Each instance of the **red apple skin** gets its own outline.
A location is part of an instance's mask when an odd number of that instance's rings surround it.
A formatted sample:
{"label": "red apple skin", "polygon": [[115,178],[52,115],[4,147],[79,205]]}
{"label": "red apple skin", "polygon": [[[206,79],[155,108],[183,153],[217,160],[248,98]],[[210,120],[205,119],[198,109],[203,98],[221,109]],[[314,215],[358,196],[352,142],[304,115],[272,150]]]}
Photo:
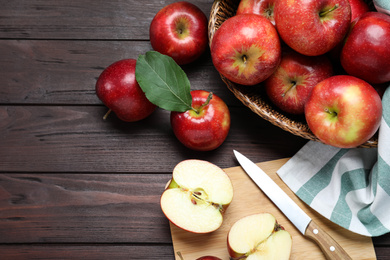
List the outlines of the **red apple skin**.
{"label": "red apple skin", "polygon": [[352,28],[346,40],[340,56],[341,63],[345,71],[350,75],[358,77],[372,84],[377,84],[390,81],[390,16],[377,12],[367,12],[359,18]]}
{"label": "red apple skin", "polygon": [[196,259],[197,260],[222,260],[220,258],[213,256],[205,256],[201,257]]}
{"label": "red apple skin", "polygon": [[[275,2],[274,13],[276,27],[281,37],[288,46],[300,53],[309,56],[316,56],[324,54],[332,49],[339,43],[340,43],[348,31],[351,19],[351,9],[348,0],[297,0],[293,1],[285,0],[279,0]],[[319,14],[336,6],[339,6],[322,17]]]}
{"label": "red apple skin", "polygon": [[150,42],[154,50],[171,57],[175,60],[177,64],[182,65],[190,63],[196,60],[205,51],[208,46],[208,23],[206,15],[196,6],[194,4],[183,1],[170,4],[161,9],[154,17],[149,28]]}
{"label": "red apple skin", "polygon": [[362,0],[349,0],[350,5],[351,9],[351,19],[352,23],[356,18],[358,18],[365,13],[370,11],[370,9],[367,3]]}
{"label": "red apple skin", "polygon": [[329,59],[325,56],[306,56],[291,50],[289,51],[283,52],[281,62],[277,70],[264,82],[267,94],[271,101],[282,110],[291,114],[304,114],[304,107],[314,86],[323,80],[332,76],[333,74],[333,66]]}
{"label": "red apple skin", "polygon": [[103,70],[98,79],[95,87],[98,98],[122,120],[128,122],[133,122],[141,120],[147,117],[155,110],[156,106],[148,100],[136,80],[135,76],[136,60],[134,59],[125,59],[113,63]]}
{"label": "red apple skin", "polygon": [[[353,26],[357,19],[365,13],[370,11],[370,9],[368,5],[362,0],[349,0],[350,5],[351,9],[351,21],[350,28],[351,30]],[[340,63],[340,57],[341,51],[344,45],[345,40],[348,34],[349,33],[347,33],[342,41],[334,48],[330,51],[331,58],[332,60],[338,68],[342,68],[341,64]],[[339,73],[342,74],[346,74],[344,73]]]}
{"label": "red apple skin", "polygon": [[275,0],[241,0],[237,9],[236,14],[236,15],[243,14],[256,14],[261,15],[268,19],[273,25],[275,25],[274,14],[273,9],[274,11]]}
{"label": "red apple skin", "polygon": [[[189,110],[185,112],[171,112],[171,125],[174,133],[180,142],[190,149],[200,151],[208,151],[216,149],[223,143],[227,136],[230,128],[230,113],[228,108],[224,101],[214,94],[208,105],[201,108],[199,114],[192,110]],[[192,100],[192,107],[196,109],[200,107],[207,99],[209,92],[202,90],[191,90]]]}
{"label": "red apple skin", "polygon": [[347,75],[337,75],[324,80],[314,87],[305,108],[305,114],[306,120],[310,129],[317,138],[324,143],[333,146],[341,148],[354,148],[364,143],[372,137],[378,129],[381,121],[382,111],[382,106],[381,99],[376,90],[368,83],[358,78]]}
{"label": "red apple skin", "polygon": [[226,20],[215,33],[211,45],[211,54],[213,63],[218,72],[231,81],[243,85],[255,85],[263,81],[271,75],[276,69],[280,62],[281,56],[281,44],[276,30],[269,20],[262,16],[254,14],[240,14],[232,17]]}

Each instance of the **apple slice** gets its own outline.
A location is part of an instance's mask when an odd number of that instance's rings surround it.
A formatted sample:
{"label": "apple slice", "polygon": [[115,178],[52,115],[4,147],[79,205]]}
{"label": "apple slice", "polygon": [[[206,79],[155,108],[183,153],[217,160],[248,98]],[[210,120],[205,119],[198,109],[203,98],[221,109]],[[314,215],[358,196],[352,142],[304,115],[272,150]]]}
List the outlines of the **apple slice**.
{"label": "apple slice", "polygon": [[278,260],[289,259],[291,253],[292,243],[292,237],[283,227],[278,224],[274,216],[268,213],[260,213],[247,216],[242,218],[233,224],[228,234],[228,249],[231,259],[240,259],[255,260],[264,259],[271,260],[273,259]]}
{"label": "apple slice", "polygon": [[161,197],[160,203],[163,212],[170,221],[178,227],[191,232],[198,233],[208,233],[214,231],[220,227],[223,221],[223,215],[233,198],[233,187],[230,179],[226,173],[219,167],[209,162],[201,160],[184,160],[174,168],[172,177]]}

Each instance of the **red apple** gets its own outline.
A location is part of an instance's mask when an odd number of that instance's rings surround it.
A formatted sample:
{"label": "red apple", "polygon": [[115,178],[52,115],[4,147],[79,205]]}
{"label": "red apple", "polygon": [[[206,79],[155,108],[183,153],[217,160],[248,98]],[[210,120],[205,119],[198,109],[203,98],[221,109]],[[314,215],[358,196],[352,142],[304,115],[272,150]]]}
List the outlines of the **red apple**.
{"label": "red apple", "polygon": [[236,83],[244,85],[255,85],[263,81],[271,75],[276,69],[280,62],[281,56],[281,44],[276,30],[269,20],[264,17],[254,14],[240,14],[232,17],[226,20],[215,33],[211,45],[211,54],[213,63],[218,72],[228,79]]}
{"label": "red apple", "polygon": [[150,26],[150,42],[154,50],[171,57],[180,65],[186,64],[194,61],[205,51],[208,45],[208,23],[207,18],[203,12],[196,6],[194,4],[183,1],[173,3],[166,6],[157,13],[153,19]]}
{"label": "red apple", "polygon": [[[222,260],[218,257],[212,256],[203,256],[196,259],[197,260]],[[181,260],[185,260],[182,255],[181,252],[177,252],[177,253]]]}
{"label": "red apple", "polygon": [[313,87],[323,80],[333,75],[333,71],[332,64],[326,56],[306,56],[291,50],[283,53],[281,62],[277,70],[264,82],[265,84],[267,94],[272,102],[283,111],[293,114],[304,114],[304,107],[308,99]]}
{"label": "red apple", "polygon": [[191,93],[193,110],[189,110],[185,112],[171,112],[171,125],[174,133],[180,142],[190,149],[201,151],[208,151],[213,150],[220,146],[223,143],[227,136],[230,128],[230,113],[228,108],[224,101],[214,94],[207,105],[207,101],[210,93],[203,90],[193,90]]}
{"label": "red apple", "polygon": [[100,75],[96,83],[96,93],[100,100],[123,121],[130,122],[138,121],[147,117],[155,110],[156,106],[148,100],[136,80],[135,76],[136,60],[134,59],[124,59],[116,62],[107,67]]}
{"label": "red apple", "polygon": [[351,75],[358,77],[372,84],[382,83],[390,81],[390,16],[377,12],[367,12],[359,18],[351,30],[347,38],[341,53],[341,63],[346,72]]}
{"label": "red apple", "polygon": [[[349,0],[350,5],[351,9],[351,20],[350,29],[352,28],[354,24],[360,16],[369,11],[370,11],[370,9],[367,3],[366,3],[362,0]],[[345,37],[349,34],[347,33],[342,41],[334,48],[330,51],[331,58],[334,63],[338,68],[342,69],[342,67],[340,63],[340,55],[345,41]],[[339,73],[341,74],[345,74],[344,71],[343,73]]]}
{"label": "red apple", "polygon": [[351,9],[351,21],[353,21],[357,18],[358,18],[365,13],[369,11],[370,11],[370,9],[367,3],[362,0],[349,0],[350,5]]}
{"label": "red apple", "polygon": [[351,148],[356,147],[364,143],[372,137],[376,132],[381,122],[382,110],[381,99],[375,89],[368,83],[358,78],[347,75],[333,76],[321,82],[314,87],[305,108],[305,116],[309,127],[316,137],[326,144],[342,148]]}
{"label": "red apple", "polygon": [[261,15],[267,18],[274,25],[275,25],[274,14],[273,9],[274,11],[275,0],[241,0],[237,9],[236,14],[236,15],[243,14],[256,14]]}
{"label": "red apple", "polygon": [[309,56],[316,56],[324,54],[334,48],[344,37],[348,31],[351,19],[351,10],[348,0],[297,0],[293,1],[287,0],[277,0],[274,8],[275,24],[280,36],[284,41],[288,45],[299,53]]}

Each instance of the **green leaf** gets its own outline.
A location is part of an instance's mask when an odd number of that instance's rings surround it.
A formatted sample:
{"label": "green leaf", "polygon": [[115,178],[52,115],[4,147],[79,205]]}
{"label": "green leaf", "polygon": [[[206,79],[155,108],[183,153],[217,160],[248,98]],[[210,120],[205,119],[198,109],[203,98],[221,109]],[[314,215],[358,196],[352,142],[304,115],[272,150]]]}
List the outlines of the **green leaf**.
{"label": "green leaf", "polygon": [[170,57],[155,51],[149,51],[144,55],[140,55],[137,60],[136,67],[136,79],[149,101],[163,109],[171,111],[184,112],[192,108],[192,99],[190,91],[190,83],[186,74],[176,62]]}

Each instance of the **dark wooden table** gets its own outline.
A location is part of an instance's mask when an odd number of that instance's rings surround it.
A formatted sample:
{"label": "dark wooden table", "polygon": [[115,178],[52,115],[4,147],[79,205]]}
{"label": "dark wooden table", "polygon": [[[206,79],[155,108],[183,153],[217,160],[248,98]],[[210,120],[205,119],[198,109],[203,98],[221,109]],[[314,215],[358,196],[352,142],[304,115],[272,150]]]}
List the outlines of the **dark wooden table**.
{"label": "dark wooden table", "polygon": [[[0,0],[0,237],[0,259],[173,259],[174,255],[168,221],[161,212],[159,198],[174,166],[184,159],[194,158],[207,160],[223,168],[237,166],[231,150],[237,149],[257,162],[292,157],[307,141],[285,132],[260,118],[239,102],[226,88],[212,64],[209,51],[194,63],[183,67],[191,82],[191,88],[213,91],[227,103],[231,112],[232,124],[228,138],[220,148],[211,152],[195,152],[184,147],[174,136],[169,123],[169,112],[158,109],[148,119],[135,123],[124,123],[111,114],[105,122],[102,118],[107,109],[95,95],[95,82],[102,70],[115,61],[126,58],[135,58],[151,49],[149,38],[149,24],[159,9],[175,1],[95,0],[13,0]],[[390,235],[373,239],[378,259],[387,259],[390,254]],[[212,0],[191,0],[209,16]]]}

